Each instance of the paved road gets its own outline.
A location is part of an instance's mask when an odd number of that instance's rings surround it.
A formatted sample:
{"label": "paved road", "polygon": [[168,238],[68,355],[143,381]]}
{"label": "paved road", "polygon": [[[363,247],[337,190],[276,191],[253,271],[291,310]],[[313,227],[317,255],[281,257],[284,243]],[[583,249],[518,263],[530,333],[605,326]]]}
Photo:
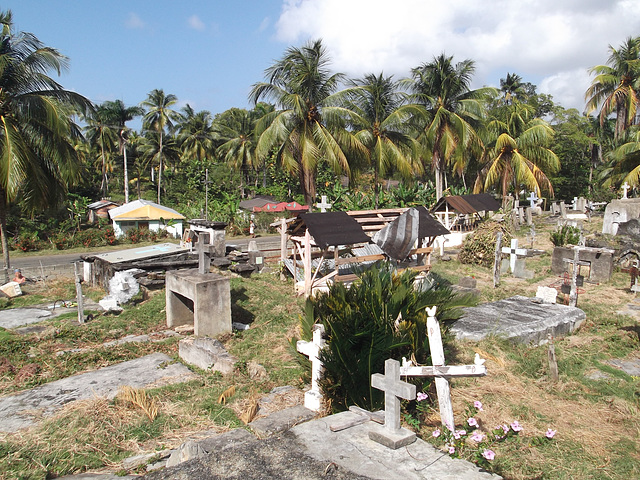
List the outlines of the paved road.
{"label": "paved road", "polygon": [[[78,252],[70,254],[63,253],[54,255],[33,255],[22,257],[15,257],[10,259],[12,268],[33,269],[39,268],[41,264],[44,266],[61,265],[73,263],[81,260],[80,256],[100,253],[114,250],[89,249],[85,252]],[[280,248],[280,239],[279,235],[271,235],[269,236],[260,236],[254,239],[257,243],[259,248],[265,250]],[[248,247],[248,243],[251,239],[247,237],[230,239],[226,241],[227,246],[233,245],[238,249],[242,251],[246,251]],[[122,249],[138,248],[134,245],[123,245]],[[277,255],[274,251],[272,255]]]}

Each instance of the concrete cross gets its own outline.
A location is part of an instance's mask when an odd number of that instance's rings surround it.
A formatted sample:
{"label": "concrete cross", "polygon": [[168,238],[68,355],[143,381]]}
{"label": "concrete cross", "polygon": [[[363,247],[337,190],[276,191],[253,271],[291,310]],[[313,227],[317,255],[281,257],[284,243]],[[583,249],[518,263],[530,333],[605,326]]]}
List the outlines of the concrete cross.
{"label": "concrete cross", "polygon": [[538,199],[537,194],[536,196],[535,192],[531,192],[528,198],[527,196],[527,198],[530,202],[530,207],[533,208],[536,206],[536,202]]}
{"label": "concrete cross", "polygon": [[626,181],[621,187],[624,191],[622,199],[626,199],[628,198],[627,193],[630,188],[631,188]]}
{"label": "concrete cross", "polygon": [[328,209],[332,208],[332,204],[328,203],[326,195],[322,195],[321,200],[321,202],[316,204],[316,207],[320,208],[321,212],[325,213]]}
{"label": "concrete cross", "polygon": [[515,269],[516,260],[518,256],[527,256],[527,249],[518,248],[518,239],[511,239],[511,247],[503,247],[501,252],[510,255],[510,271],[513,273]]}
{"label": "concrete cross", "polygon": [[396,360],[388,358],[385,362],[385,375],[377,373],[372,375],[371,382],[371,386],[385,392],[385,429],[393,433],[400,431],[400,398],[410,400],[416,399],[416,386],[400,380],[400,363]]}
{"label": "concrete cross", "polygon": [[201,274],[209,273],[210,267],[210,260],[211,262],[209,247],[209,233],[200,232],[198,235],[198,240],[196,244],[196,250],[198,254],[198,273]]}
{"label": "concrete cross", "polygon": [[316,324],[313,328],[313,339],[311,342],[299,340],[296,345],[297,351],[309,357],[312,365],[312,377],[311,390],[305,393],[305,399],[304,406],[314,411],[319,411],[321,407],[322,397],[319,386],[319,381],[322,375],[324,368],[319,356],[320,351],[326,346],[326,342],[322,337],[324,333],[324,326],[320,324]]}
{"label": "concrete cross", "polygon": [[445,366],[445,361],[440,326],[435,316],[436,306],[426,309],[428,315],[427,324],[427,330],[433,367],[424,367],[412,366],[403,359],[403,365],[400,369],[401,376],[434,376],[442,424],[451,430],[455,429],[453,410],[450,393],[449,378],[454,377],[483,376],[488,373],[482,359],[476,354],[475,365]]}

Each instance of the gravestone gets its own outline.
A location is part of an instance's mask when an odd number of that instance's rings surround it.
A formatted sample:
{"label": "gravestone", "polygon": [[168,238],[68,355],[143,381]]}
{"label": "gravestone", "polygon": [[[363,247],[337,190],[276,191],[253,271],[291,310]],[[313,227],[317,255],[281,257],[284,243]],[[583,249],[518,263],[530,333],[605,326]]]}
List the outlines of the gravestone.
{"label": "gravestone", "polygon": [[526,253],[525,256],[521,257],[516,256],[515,266],[513,272],[513,276],[517,278],[527,279],[531,279],[535,276],[534,272],[526,269]]}
{"label": "gravestone", "polygon": [[551,205],[551,215],[556,215],[560,213],[558,202],[553,202]]}
{"label": "gravestone", "polygon": [[196,244],[196,249],[198,257],[198,274],[205,274],[210,272],[211,255],[208,247],[209,243],[209,233],[200,233],[198,236],[198,240]]}
{"label": "gravestone", "polygon": [[529,200],[530,204],[530,208],[532,208],[536,207],[537,204],[536,203],[538,199],[537,194],[536,196],[535,192],[531,192],[528,198],[527,199]]}
{"label": "gravestone", "polygon": [[561,201],[559,205],[560,212],[561,218],[566,219],[567,217],[566,206],[564,202],[565,201]]}
{"label": "gravestone", "polygon": [[622,199],[626,199],[628,198],[627,193],[630,188],[631,188],[626,181],[621,187],[622,191],[623,189],[623,194]]}
{"label": "gravestone", "polygon": [[511,239],[511,247],[502,247],[502,253],[510,255],[507,264],[508,268],[504,268],[505,263],[503,261],[503,271],[510,271],[514,274],[516,267],[516,262],[519,257],[526,257],[527,253],[526,249],[518,248],[518,240],[514,238],[515,239]]}
{"label": "gravestone", "polygon": [[[613,258],[615,251],[606,248],[580,247],[579,260],[584,265],[589,267],[588,280],[594,283],[601,283],[610,281],[613,271]],[[554,247],[552,255],[552,260],[551,269],[553,273],[559,275],[567,271],[567,263],[573,261],[574,253],[572,247]]]}
{"label": "gravestone", "polygon": [[304,407],[316,412],[321,409],[323,398],[320,389],[319,384],[324,368],[319,356],[320,351],[325,347],[326,343],[322,337],[324,333],[324,326],[320,324],[316,324],[313,328],[313,338],[312,342],[299,340],[296,345],[297,351],[307,356],[312,363],[311,389],[305,393]]}
{"label": "gravestone", "polygon": [[555,304],[557,300],[558,291],[555,288],[542,286],[537,286],[536,298],[540,298],[544,303]]}
{"label": "gravestone", "polygon": [[323,213],[332,208],[332,204],[328,203],[326,195],[322,195],[321,200],[321,202],[316,204],[316,207],[320,208],[321,213]]}
{"label": "gravestone", "polygon": [[264,253],[258,249],[256,240],[250,240],[248,246],[248,261],[249,265],[253,266],[256,271],[260,272],[264,269]]}
{"label": "gravestone", "polygon": [[385,361],[385,371],[384,375],[377,373],[372,375],[371,382],[371,386],[384,392],[385,396],[385,421],[384,426],[373,425],[368,437],[374,441],[395,450],[401,447],[415,442],[416,438],[416,434],[400,426],[400,399],[412,400],[416,398],[416,386],[412,384],[405,382],[400,379],[400,363],[392,358]]}
{"label": "gravestone", "polygon": [[630,198],[632,199],[613,200],[606,206],[605,211],[602,230],[602,234],[609,234],[616,235],[618,232],[619,225],[627,222],[631,220],[640,218],[640,198]]}
{"label": "gravestone", "polygon": [[518,210],[518,218],[519,222],[521,225],[524,224],[525,220],[524,215],[524,209],[523,207],[519,207]]}
{"label": "gravestone", "polygon": [[532,214],[532,209],[531,207],[527,207],[525,210],[526,220],[527,225],[529,226],[533,225]]}

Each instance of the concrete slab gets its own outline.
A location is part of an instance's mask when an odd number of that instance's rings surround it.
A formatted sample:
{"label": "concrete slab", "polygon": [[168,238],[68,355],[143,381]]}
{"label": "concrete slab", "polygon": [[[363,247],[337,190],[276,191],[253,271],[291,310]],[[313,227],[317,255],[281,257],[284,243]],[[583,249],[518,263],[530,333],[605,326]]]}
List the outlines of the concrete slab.
{"label": "concrete slab", "polygon": [[16,328],[22,326],[40,322],[48,318],[53,318],[52,313],[50,310],[35,308],[17,308],[0,311],[0,327],[7,329]]}
{"label": "concrete slab", "polygon": [[517,342],[537,345],[546,343],[548,334],[557,337],[569,334],[580,327],[587,316],[581,309],[558,304],[552,304],[544,303],[539,299],[520,296],[515,296],[506,299],[477,306],[464,308],[464,314],[459,320],[453,323],[450,329],[457,339],[477,341],[491,335],[512,339]]}
{"label": "concrete slab", "polygon": [[608,364],[612,366],[620,369],[630,376],[640,376],[640,359],[623,360],[619,359],[614,359],[607,362]]}
{"label": "concrete slab", "polygon": [[170,255],[189,251],[189,247],[181,247],[180,245],[168,243],[154,245],[98,254],[91,256],[112,263],[121,263],[153,258],[159,256]]}
{"label": "concrete slab", "polygon": [[39,386],[27,391],[5,397],[0,399],[0,432],[13,432],[33,425],[38,417],[51,415],[69,402],[101,396],[111,399],[115,397],[120,386],[127,385],[137,388],[144,388],[188,381],[198,377],[182,364],[172,362],[170,357],[160,352],[136,359],[63,379]]}

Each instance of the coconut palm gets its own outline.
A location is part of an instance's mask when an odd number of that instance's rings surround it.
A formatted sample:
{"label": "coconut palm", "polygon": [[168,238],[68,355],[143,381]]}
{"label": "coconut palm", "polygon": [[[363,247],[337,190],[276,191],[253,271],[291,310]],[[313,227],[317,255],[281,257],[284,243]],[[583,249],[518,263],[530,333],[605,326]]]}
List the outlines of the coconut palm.
{"label": "coconut palm", "polygon": [[331,74],[328,68],[329,58],[321,40],[315,40],[300,48],[289,48],[281,59],[264,71],[269,81],[253,85],[249,98],[255,103],[262,99],[273,101],[279,110],[264,117],[258,127],[262,131],[257,146],[257,154],[261,158],[268,156],[273,148],[277,148],[277,156],[285,169],[298,175],[305,201],[311,207],[316,195],[316,172],[318,163],[322,160],[327,161],[336,172],[349,172],[349,165],[345,151],[353,150],[363,152],[362,146],[340,126],[338,112],[329,106],[328,99],[337,90],[339,83],[343,78],[342,74]]}
{"label": "coconut palm", "polygon": [[97,165],[101,172],[101,184],[100,189],[102,198],[108,197],[108,176],[109,166],[112,161],[112,154],[115,149],[115,145],[117,141],[117,131],[111,124],[111,120],[106,106],[103,104],[96,107],[86,119],[87,123],[85,128],[86,136],[90,146],[94,151],[97,149],[96,161]]}
{"label": "coconut palm", "polygon": [[408,179],[418,166],[419,146],[411,135],[409,120],[422,114],[423,110],[414,105],[402,105],[403,99],[398,90],[398,82],[393,81],[392,76],[384,77],[382,73],[378,75],[370,74],[361,79],[353,81],[351,87],[339,93],[339,97],[344,99],[345,108],[344,113],[349,127],[355,132],[355,136],[366,149],[369,162],[373,166],[374,174],[375,208],[378,209],[378,199],[379,177],[395,170]]}
{"label": "coconut palm", "polygon": [[522,77],[516,74],[507,73],[506,78],[504,79],[500,79],[500,90],[503,94],[504,100],[506,104],[511,104],[514,98],[518,98],[523,95],[523,90]]}
{"label": "coconut palm", "polygon": [[166,133],[165,129],[170,131],[174,128],[174,123],[181,120],[180,114],[171,108],[177,103],[177,97],[172,94],[165,94],[162,89],[154,89],[148,94],[148,98],[140,104],[148,111],[143,118],[143,128],[157,132],[158,150],[154,157],[158,161],[157,200],[159,205],[161,201],[161,188],[162,173],[164,166],[164,146]]}
{"label": "coconut palm", "polygon": [[443,196],[443,179],[447,165],[457,164],[458,174],[464,169],[464,156],[471,147],[479,148],[481,143],[476,131],[477,125],[484,117],[483,103],[489,94],[495,93],[495,89],[487,88],[471,90],[470,85],[475,68],[473,61],[468,59],[453,65],[453,57],[448,57],[443,53],[429,62],[412,69],[412,77],[403,82],[411,92],[410,100],[427,108],[429,120],[422,136],[423,143],[431,153],[431,164],[435,174],[437,199]]}
{"label": "coconut palm", "polygon": [[640,89],[640,37],[628,37],[618,50],[610,45],[609,49],[611,53],[606,65],[599,65],[590,69],[590,73],[596,74],[591,85],[586,92],[585,97],[587,101],[586,111],[587,115],[600,107],[600,119],[602,123],[610,114],[615,112],[616,120],[615,137],[617,138],[633,123],[640,100],[638,96]]}
{"label": "coconut palm", "polygon": [[146,113],[142,107],[136,106],[126,107],[122,100],[117,100],[113,101],[107,101],[102,104],[107,121],[117,133],[120,154],[123,156],[124,178],[124,185],[125,203],[129,202],[127,147],[127,143],[129,135],[129,130],[126,126],[126,123]]}
{"label": "coconut palm", "polygon": [[484,158],[486,163],[475,182],[474,193],[485,191],[494,186],[498,186],[505,197],[511,189],[518,193],[523,186],[540,196],[543,189],[553,196],[553,188],[547,174],[555,173],[560,167],[559,159],[548,147],[553,135],[552,127],[540,118],[533,118],[534,108],[527,104],[522,104],[516,100],[504,110],[499,112],[506,112],[505,118],[493,118],[488,125],[488,130],[493,134],[493,140],[488,143]]}
{"label": "coconut palm", "polygon": [[619,184],[627,183],[633,187],[640,188],[640,128],[634,126],[629,132],[622,144],[611,153],[611,158],[613,166],[610,177],[612,179],[620,179]]}
{"label": "coconut palm", "polygon": [[174,167],[180,162],[181,154],[178,142],[174,136],[168,136],[164,135],[160,132],[153,130],[147,130],[141,140],[138,147],[138,151],[146,161],[146,165],[151,165],[152,170],[154,165],[158,165],[158,174],[157,179],[160,183],[161,173],[160,168],[165,169],[172,164]]}
{"label": "coconut palm", "polygon": [[48,75],[52,71],[58,74],[67,67],[68,59],[56,50],[44,45],[32,34],[24,32],[14,32],[11,11],[2,11],[0,15],[0,105],[0,207],[0,231],[5,269],[10,267],[9,252],[6,227],[7,206],[19,198],[23,207],[32,212],[54,205],[65,199],[68,186],[80,181],[80,162],[74,146],[82,137],[79,128],[73,121],[73,114],[77,112],[88,114],[91,108],[90,102],[81,95],[66,90]]}
{"label": "coconut palm", "polygon": [[194,158],[199,162],[212,157],[215,149],[215,133],[213,125],[213,120],[210,112],[205,110],[196,113],[188,103],[182,110],[183,121],[179,125],[178,139],[183,153],[187,158]]}

